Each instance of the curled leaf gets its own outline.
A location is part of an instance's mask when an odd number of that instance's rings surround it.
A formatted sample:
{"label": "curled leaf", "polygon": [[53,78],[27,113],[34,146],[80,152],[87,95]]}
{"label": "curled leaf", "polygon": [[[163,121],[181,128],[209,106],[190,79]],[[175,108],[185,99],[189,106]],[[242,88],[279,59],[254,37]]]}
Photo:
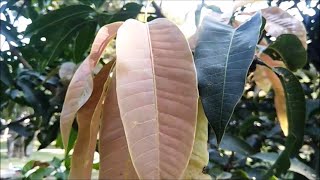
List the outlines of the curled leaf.
{"label": "curled leaf", "polygon": [[93,77],[92,72],[100,57],[105,48],[112,38],[113,39],[118,29],[123,23],[117,22],[115,23],[109,24],[102,27],[99,31],[92,45],[91,51],[89,55],[81,64],[75,73],[70,83],[67,91],[60,118],[60,126],[63,143],[65,148],[69,147],[68,146],[69,137],[71,129],[76,113],[88,100],[93,90]]}

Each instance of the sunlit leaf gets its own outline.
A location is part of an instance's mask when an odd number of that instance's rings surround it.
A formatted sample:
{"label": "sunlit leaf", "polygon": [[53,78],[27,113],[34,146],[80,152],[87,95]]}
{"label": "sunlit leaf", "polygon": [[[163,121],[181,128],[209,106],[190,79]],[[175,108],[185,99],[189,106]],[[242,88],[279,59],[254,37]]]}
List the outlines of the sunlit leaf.
{"label": "sunlit leaf", "polygon": [[195,52],[195,64],[196,64],[200,95],[204,109],[204,111],[209,121],[215,132],[219,144],[235,107],[242,95],[244,87],[247,72],[252,61],[255,51],[255,47],[258,41],[259,37],[261,22],[261,13],[256,13],[250,20],[235,29],[231,26],[215,21],[215,19],[210,17],[205,18],[200,29],[198,43]]}
{"label": "sunlit leaf", "polygon": [[208,164],[209,163],[208,142],[207,144],[208,138],[208,122],[203,110],[203,108],[201,102],[199,101],[198,105],[198,109],[197,122],[195,139],[194,143],[191,157],[190,157],[188,165],[183,176],[183,179],[212,179],[209,174],[204,174],[204,170]]}
{"label": "sunlit leaf", "polygon": [[267,20],[265,28],[268,33],[269,34],[274,37],[278,37],[282,34],[293,34],[297,36],[300,40],[302,44],[305,49],[307,48],[306,39],[307,41],[306,34],[306,30],[302,22],[292,16],[287,12],[278,7],[268,7],[270,8],[262,9],[262,13],[263,17]]}
{"label": "sunlit leaf", "polygon": [[146,24],[133,20],[127,20],[119,29],[116,42],[117,62],[116,67],[117,91],[118,103],[131,157],[139,178],[144,179],[177,179],[181,177],[187,166],[192,150],[194,139],[196,123],[198,94],[195,69],[191,52],[184,36],[177,26],[166,19],[159,18]]}

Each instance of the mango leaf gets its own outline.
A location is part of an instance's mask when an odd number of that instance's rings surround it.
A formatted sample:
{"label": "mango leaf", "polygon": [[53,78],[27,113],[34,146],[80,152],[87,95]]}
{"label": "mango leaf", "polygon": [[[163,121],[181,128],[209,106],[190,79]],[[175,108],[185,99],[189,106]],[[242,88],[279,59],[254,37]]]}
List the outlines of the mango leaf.
{"label": "mango leaf", "polygon": [[29,179],[43,179],[48,176],[54,171],[55,171],[55,169],[51,167],[41,167],[39,168],[28,176]]}
{"label": "mango leaf", "polygon": [[78,31],[82,29],[82,26],[86,25],[84,24],[91,22],[80,22],[84,20],[82,19],[77,19],[70,21],[66,22],[62,25],[63,27],[63,28],[60,33],[60,35],[61,37],[56,40],[53,41],[52,48],[49,58],[45,61],[43,61],[42,66],[42,68],[45,68],[49,63],[57,58],[58,58],[59,54],[64,51],[64,48],[68,45],[77,34]]}
{"label": "mango leaf", "polygon": [[[296,158],[291,158],[290,160],[291,164],[289,170],[290,171],[298,173],[304,176],[310,180],[315,180],[317,176],[315,170],[314,170]],[[264,161],[269,162],[272,164],[278,159],[279,155],[276,153],[258,153],[251,156],[251,157],[263,160]]]}
{"label": "mango leaf", "polygon": [[183,176],[183,179],[212,179],[209,174],[204,174],[203,172],[209,162],[208,143],[207,144],[208,138],[208,122],[203,110],[202,104],[199,99],[198,105],[198,109],[197,122],[195,140],[193,147],[192,154],[189,160],[189,162],[186,170]]}
{"label": "mango leaf", "polygon": [[301,146],[302,146],[304,133],[304,128],[306,116],[306,111],[304,93],[302,88],[298,80],[293,73],[285,68],[281,67],[275,67],[271,69],[277,74],[280,79],[282,85],[285,92],[286,105],[286,109],[288,120],[288,136],[286,140],[285,146],[285,150],[283,150],[273,166],[269,169],[264,178],[268,178],[274,174],[278,176],[288,170],[290,166],[290,158],[298,153]]}
{"label": "mango leaf", "polygon": [[283,34],[278,37],[277,40],[270,45],[268,47],[264,52],[272,57],[280,57],[278,58],[273,58],[278,60],[278,59],[283,61],[290,70],[295,71],[298,69],[303,67],[307,62],[307,53],[302,44],[297,37],[297,36],[290,34]]}
{"label": "mango leaf", "polygon": [[[94,77],[93,84],[93,90],[92,94],[88,100],[80,109],[77,114],[78,132],[78,136],[74,147],[74,151],[72,156],[72,160],[70,172],[70,178],[74,179],[81,178],[86,178],[90,179],[93,161],[93,156],[95,151],[99,126],[99,120],[102,116],[101,117],[102,109],[102,103],[106,95],[109,84],[109,74],[114,64],[114,61],[111,61],[102,68],[98,74]],[[104,84],[103,88],[100,84]]]}
{"label": "mango leaf", "polygon": [[101,122],[99,143],[100,165],[99,178],[102,179],[108,178],[109,179],[138,179],[138,176],[133,166],[129,152],[126,138],[120,115],[116,91],[116,77],[113,73],[112,80],[110,86],[109,91],[105,99],[105,104],[103,108],[103,119]]}
{"label": "mango leaf", "polygon": [[92,42],[94,37],[97,25],[98,24],[94,21],[90,22],[89,22],[82,28],[81,29],[77,35],[75,40],[74,55],[75,60],[78,62],[82,61],[82,58],[84,54],[89,47],[89,46]]}
{"label": "mango leaf", "polygon": [[200,29],[198,43],[195,52],[195,61],[199,85],[199,91],[206,116],[214,130],[216,135],[218,144],[220,143],[228,123],[236,105],[242,96],[247,72],[252,61],[255,51],[255,47],[258,41],[259,37],[261,23],[261,15],[258,11],[251,19],[235,29],[231,26],[215,21],[215,19],[207,16],[203,21]]}
{"label": "mango leaf", "polygon": [[304,129],[306,118],[306,105],[304,96],[304,92],[300,84],[298,79],[296,78],[294,74],[285,68],[281,67],[277,67],[273,68],[273,70],[278,76],[280,79],[285,92],[286,101],[286,105],[288,121],[289,131],[289,135],[291,134],[296,138],[296,142],[293,147],[293,149],[290,153],[290,156],[295,154],[299,152],[300,147],[302,146],[304,133]]}
{"label": "mango leaf", "polygon": [[125,4],[118,12],[112,15],[110,21],[108,22],[124,21],[131,18],[136,18],[138,14],[139,14],[141,9],[143,5],[136,3],[132,2],[128,2],[130,3]]}
{"label": "mango leaf", "polygon": [[253,79],[252,79],[255,83],[258,88],[263,90],[265,92],[269,92],[270,88],[271,90],[271,85],[272,85],[269,79],[268,80],[268,76],[267,73],[265,69],[266,69],[270,70],[269,69],[265,67],[260,65],[256,65],[256,68],[254,72]]}
{"label": "mango leaf", "polygon": [[307,40],[305,27],[303,23],[294,17],[292,16],[287,12],[278,7],[268,7],[270,8],[263,9],[261,10],[262,14],[262,16],[267,20],[266,24],[265,29],[268,33],[269,34],[274,37],[277,37],[283,34],[293,34],[297,36],[300,40],[302,44],[305,49],[307,48],[306,40]]}
{"label": "mango leaf", "polygon": [[31,33],[35,33],[39,31],[45,30],[45,29],[53,26],[56,25],[58,26],[70,19],[84,17],[88,17],[90,13],[94,13],[95,11],[90,6],[82,5],[71,5],[73,6],[69,6],[52,11],[42,16],[41,16],[33,22],[28,26],[25,32],[25,35],[30,35]]}
{"label": "mango leaf", "polygon": [[[285,136],[289,135],[288,134],[288,120],[286,106],[286,99],[284,89],[279,78],[272,70],[267,67],[261,65],[257,65],[259,68],[261,72],[265,73],[266,76],[264,80],[270,82],[273,90],[274,90],[274,103],[277,115],[278,120],[280,124],[280,126]],[[285,67],[284,63],[280,61],[276,61],[272,60],[269,56],[265,54],[260,54],[260,59],[269,66],[272,67]]]}
{"label": "mango leaf", "polygon": [[60,119],[60,124],[61,132],[63,143],[65,148],[68,147],[69,137],[71,129],[75,116],[76,112],[87,102],[93,90],[93,77],[92,73],[95,66],[99,60],[105,48],[112,38],[113,39],[118,29],[122,23],[118,22],[103,26],[99,31],[93,43],[91,51],[88,57],[84,60],[75,73],[69,85],[66,95]]}
{"label": "mango leaf", "polygon": [[[255,151],[247,142],[240,138],[236,136],[234,136],[230,134],[225,134],[223,137],[222,142],[221,140],[220,148],[231,151],[233,151],[244,156],[247,156],[255,153]],[[212,144],[218,145],[214,142],[216,141],[214,137],[212,140],[210,140]]]}
{"label": "mango leaf", "polygon": [[0,81],[5,84],[5,85],[9,87],[14,85],[14,83],[13,79],[9,70],[9,68],[6,62],[4,61],[0,61]]}
{"label": "mango leaf", "polygon": [[24,174],[25,174],[29,171],[34,168],[35,164],[34,166],[35,162],[35,160],[30,160],[32,161],[28,161],[23,167],[21,171],[23,175]]}
{"label": "mango leaf", "polygon": [[196,126],[198,94],[195,69],[191,52],[185,37],[176,25],[166,19],[160,18],[145,24],[135,20],[127,20],[119,29],[116,41],[117,64],[116,65],[116,82],[118,103],[130,154],[137,173],[140,179],[180,179],[187,166],[192,150]]}

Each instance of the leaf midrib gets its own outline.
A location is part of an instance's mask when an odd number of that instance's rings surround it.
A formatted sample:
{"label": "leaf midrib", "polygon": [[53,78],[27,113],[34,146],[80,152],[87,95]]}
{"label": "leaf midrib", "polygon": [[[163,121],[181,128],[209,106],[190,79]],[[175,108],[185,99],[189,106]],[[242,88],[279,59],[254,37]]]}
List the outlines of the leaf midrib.
{"label": "leaf midrib", "polygon": [[[235,33],[237,29],[235,29],[232,34],[231,39],[228,50],[227,54],[226,65],[224,71],[224,78],[223,83],[222,96],[221,101],[219,123],[219,129],[220,129],[219,131],[221,131],[222,123],[221,118],[222,120],[222,112],[224,104],[224,99],[226,79],[228,63],[229,59],[229,55],[230,51],[233,41]],[[219,141],[221,140],[216,139]],[[220,133],[222,132],[218,132]],[[222,140],[222,137],[221,138]]]}

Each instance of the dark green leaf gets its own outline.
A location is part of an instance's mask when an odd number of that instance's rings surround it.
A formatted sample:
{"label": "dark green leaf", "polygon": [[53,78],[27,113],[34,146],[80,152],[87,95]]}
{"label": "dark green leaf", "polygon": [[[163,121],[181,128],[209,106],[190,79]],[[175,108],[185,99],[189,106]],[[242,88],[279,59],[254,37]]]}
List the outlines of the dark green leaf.
{"label": "dark green leaf", "polygon": [[303,141],[304,131],[306,116],[306,104],[304,94],[304,92],[298,80],[293,73],[286,69],[281,67],[277,67],[272,70],[277,74],[280,79],[285,92],[287,112],[288,121],[289,129],[289,136],[290,134],[295,137],[296,141],[291,152],[290,151],[290,156],[298,153],[300,148],[302,145]]}
{"label": "dark green leaf", "polygon": [[298,37],[292,34],[282,34],[277,38],[275,42],[268,46],[268,48],[263,52],[271,56],[272,57],[280,57],[280,58],[286,65],[290,70],[295,71],[300,68],[301,68],[306,64],[307,60],[307,55],[306,51]]}
{"label": "dark green leaf", "polygon": [[48,13],[40,17],[29,25],[25,31],[25,35],[26,35],[40,31],[52,26],[56,25],[59,28],[63,22],[64,22],[71,19],[90,16],[89,15],[89,14],[95,12],[90,6],[82,5],[74,5],[70,6],[55,10]]}
{"label": "dark green leaf", "polygon": [[12,44],[12,42],[16,43],[19,47],[21,44],[20,39],[16,36],[18,36],[18,31],[17,33],[16,27],[15,27],[8,22],[3,20],[2,19],[0,24],[1,26],[1,34],[5,36],[6,41],[11,44]]}
{"label": "dark green leaf", "polygon": [[75,42],[74,57],[76,61],[76,62],[80,62],[83,60],[83,56],[85,52],[86,52],[90,45],[93,41],[94,35],[95,37],[95,32],[97,27],[97,23],[95,22],[89,22],[81,29],[76,37]]}
{"label": "dark green leaf", "polygon": [[63,31],[61,31],[61,37],[57,38],[54,42],[52,46],[51,52],[49,57],[46,61],[42,62],[42,67],[45,68],[50,62],[56,60],[54,59],[58,58],[59,54],[64,51],[64,48],[72,41],[73,37],[75,37],[77,33],[77,32],[81,30],[83,25],[89,22],[87,21],[83,22],[79,22],[82,20],[78,18],[76,22],[75,20],[66,22]]}
{"label": "dark green leaf", "polygon": [[[302,162],[295,158],[292,158],[290,159],[291,165],[289,169],[289,170],[300,174],[311,180],[314,179],[316,179],[316,174],[315,170],[314,170]],[[279,155],[276,153],[258,153],[252,156],[254,158],[260,159],[264,161],[269,162],[272,164],[279,158]]]}
{"label": "dark green leaf", "polygon": [[236,105],[242,96],[247,72],[252,61],[255,51],[255,47],[258,41],[261,24],[261,15],[259,11],[247,22],[236,29],[228,25],[215,21],[214,18],[207,17],[203,20],[199,35],[199,40],[195,52],[195,63],[197,71],[199,86],[199,91],[204,110],[210,124],[214,130],[219,144],[226,129],[228,123]]}
{"label": "dark green leaf", "polygon": [[38,149],[39,150],[45,148],[57,138],[59,130],[59,121],[56,121],[53,125],[49,125],[51,126],[45,128],[44,130],[40,131],[40,132],[37,136],[38,139],[41,144]]}
{"label": "dark green leaf", "polygon": [[7,86],[9,87],[14,85],[14,82],[10,73],[7,63],[4,61],[0,61],[0,78],[1,82],[2,82]]}
{"label": "dark green leaf", "polygon": [[115,13],[110,20],[109,23],[120,21],[124,21],[131,18],[136,18],[138,14],[139,14],[142,7],[142,6],[143,5],[131,2],[126,4],[118,11],[120,12]]}
{"label": "dark green leaf", "polygon": [[40,167],[40,168],[36,170],[36,171],[29,175],[29,178],[32,179],[43,179],[51,174],[55,169],[50,167]]}
{"label": "dark green leaf", "polygon": [[[222,142],[221,140],[220,148],[227,150],[233,151],[239,154],[246,156],[250,155],[255,153],[255,150],[247,143],[243,140],[238,137],[229,134],[225,134],[223,137]],[[215,144],[216,140],[214,137],[211,141],[211,143]]]}

